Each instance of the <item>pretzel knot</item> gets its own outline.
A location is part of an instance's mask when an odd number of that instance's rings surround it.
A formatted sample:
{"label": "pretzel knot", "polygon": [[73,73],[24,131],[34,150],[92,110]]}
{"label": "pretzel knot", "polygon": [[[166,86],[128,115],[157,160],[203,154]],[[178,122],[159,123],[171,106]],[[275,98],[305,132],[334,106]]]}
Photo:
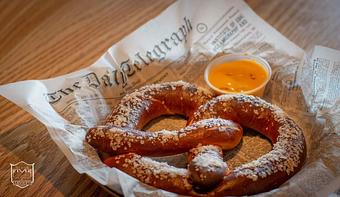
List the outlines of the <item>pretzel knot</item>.
{"label": "pretzel knot", "polygon": [[[279,108],[253,96],[239,95],[222,95],[215,98],[204,90],[186,82],[179,81],[145,86],[124,97],[107,118],[105,125],[89,129],[86,140],[90,145],[99,150],[114,155],[104,161],[108,166],[117,168],[147,184],[169,191],[180,194],[196,196],[209,195],[213,196],[234,195],[249,195],[269,190],[280,185],[300,169],[306,156],[305,140],[301,129]],[[273,148],[270,152],[251,162],[229,170],[223,159],[223,151],[231,149],[238,145],[242,138],[243,132],[242,126],[256,130],[266,136],[273,143]],[[174,114],[184,115],[188,119],[187,126],[177,131],[162,130],[156,132],[140,131],[150,120],[163,115],[172,115]],[[162,156],[174,154],[188,152],[188,169],[177,168],[161,162],[155,161],[145,156]]]}

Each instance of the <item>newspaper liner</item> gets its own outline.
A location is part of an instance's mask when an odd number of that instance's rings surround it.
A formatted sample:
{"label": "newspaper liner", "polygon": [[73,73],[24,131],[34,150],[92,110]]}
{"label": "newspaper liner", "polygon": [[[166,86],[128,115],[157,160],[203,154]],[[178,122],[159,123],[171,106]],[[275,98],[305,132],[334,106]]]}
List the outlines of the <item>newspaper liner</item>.
{"label": "newspaper liner", "polygon": [[[211,59],[223,53],[247,53],[257,55],[267,60],[273,68],[273,76],[266,89],[264,99],[284,109],[303,129],[307,141],[308,155],[307,160],[302,170],[278,188],[258,195],[263,196],[324,196],[338,189],[340,181],[340,150],[340,78],[340,52],[322,47],[316,47],[312,55],[306,55],[304,51],[288,40],[257,16],[243,1],[231,0],[209,2],[205,1],[178,1],[165,10],[161,15],[150,21],[122,40],[111,47],[103,56],[90,66],[82,70],[52,79],[24,81],[0,86],[0,94],[5,97],[33,115],[46,126],[52,138],[66,156],[74,168],[80,173],[85,173],[100,184],[125,196],[178,196],[172,193],[148,186],[120,171],[106,167],[100,160],[97,152],[84,141],[87,128],[100,124],[111,109],[123,95],[143,85],[164,81],[183,80],[205,87],[203,76],[204,68]],[[238,154],[227,153],[226,158],[232,167],[255,158],[252,156],[248,157],[242,146]],[[250,134],[244,137],[244,144],[256,144],[262,150],[256,155],[263,154],[270,149],[267,141],[260,137]],[[183,157],[180,155],[161,159],[176,165],[183,165]],[[243,154],[244,162],[236,158]],[[157,123],[153,129],[158,129]]]}

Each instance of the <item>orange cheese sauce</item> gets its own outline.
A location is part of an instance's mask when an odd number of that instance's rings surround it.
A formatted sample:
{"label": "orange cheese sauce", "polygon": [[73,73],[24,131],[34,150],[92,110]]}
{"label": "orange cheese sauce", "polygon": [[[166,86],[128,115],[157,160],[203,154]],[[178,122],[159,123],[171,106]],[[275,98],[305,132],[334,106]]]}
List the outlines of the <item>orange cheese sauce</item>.
{"label": "orange cheese sauce", "polygon": [[253,60],[238,60],[236,61],[226,62],[215,66],[211,68],[208,78],[211,84],[221,90],[229,92],[241,92],[248,91],[254,89],[258,87],[266,81],[268,77],[267,71],[259,64]]}

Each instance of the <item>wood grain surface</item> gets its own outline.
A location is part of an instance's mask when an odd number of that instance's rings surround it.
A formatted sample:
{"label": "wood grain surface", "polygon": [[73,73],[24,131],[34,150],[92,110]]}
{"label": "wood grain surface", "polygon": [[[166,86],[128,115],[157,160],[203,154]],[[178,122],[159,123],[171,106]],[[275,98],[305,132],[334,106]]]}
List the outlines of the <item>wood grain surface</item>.
{"label": "wood grain surface", "polygon": [[[1,0],[0,8],[0,85],[21,80],[50,78],[84,68],[95,61],[109,47],[140,26],[160,13],[174,1],[167,0],[36,0]],[[75,171],[49,136],[44,126],[18,107],[1,97],[0,106],[0,196],[104,196],[108,195],[104,190],[84,175],[80,175]],[[253,8],[255,12],[284,35],[299,46],[307,51],[317,44],[340,50],[340,1],[336,0],[282,0],[248,0],[247,3]],[[31,163],[36,163],[35,175],[35,184],[24,189],[13,186],[10,180],[10,163],[15,163],[22,160]]]}

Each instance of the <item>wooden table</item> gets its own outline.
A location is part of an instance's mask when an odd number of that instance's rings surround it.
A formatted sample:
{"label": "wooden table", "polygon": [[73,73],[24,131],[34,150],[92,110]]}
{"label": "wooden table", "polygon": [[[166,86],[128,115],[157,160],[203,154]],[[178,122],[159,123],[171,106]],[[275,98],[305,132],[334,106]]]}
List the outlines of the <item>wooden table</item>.
{"label": "wooden table", "polygon": [[[47,1],[43,0],[1,0],[0,8],[0,84],[30,79],[44,79],[68,73],[86,67],[97,59],[106,49],[149,20],[156,16],[172,3],[172,0],[70,0]],[[61,152],[50,138],[44,126],[23,110],[1,97],[0,102],[0,159],[0,196],[28,195],[41,196],[55,195],[60,196],[95,195],[104,196],[108,195],[104,190],[84,175],[80,175],[74,170]],[[340,1],[336,0],[321,1],[315,0],[274,0],[270,1],[262,0],[248,0],[247,2],[255,11],[259,15],[288,38],[307,51],[311,49],[315,44],[319,44],[340,50]],[[16,163],[21,160],[31,163],[36,163],[34,184],[24,189],[13,186],[10,180],[10,163]]]}

